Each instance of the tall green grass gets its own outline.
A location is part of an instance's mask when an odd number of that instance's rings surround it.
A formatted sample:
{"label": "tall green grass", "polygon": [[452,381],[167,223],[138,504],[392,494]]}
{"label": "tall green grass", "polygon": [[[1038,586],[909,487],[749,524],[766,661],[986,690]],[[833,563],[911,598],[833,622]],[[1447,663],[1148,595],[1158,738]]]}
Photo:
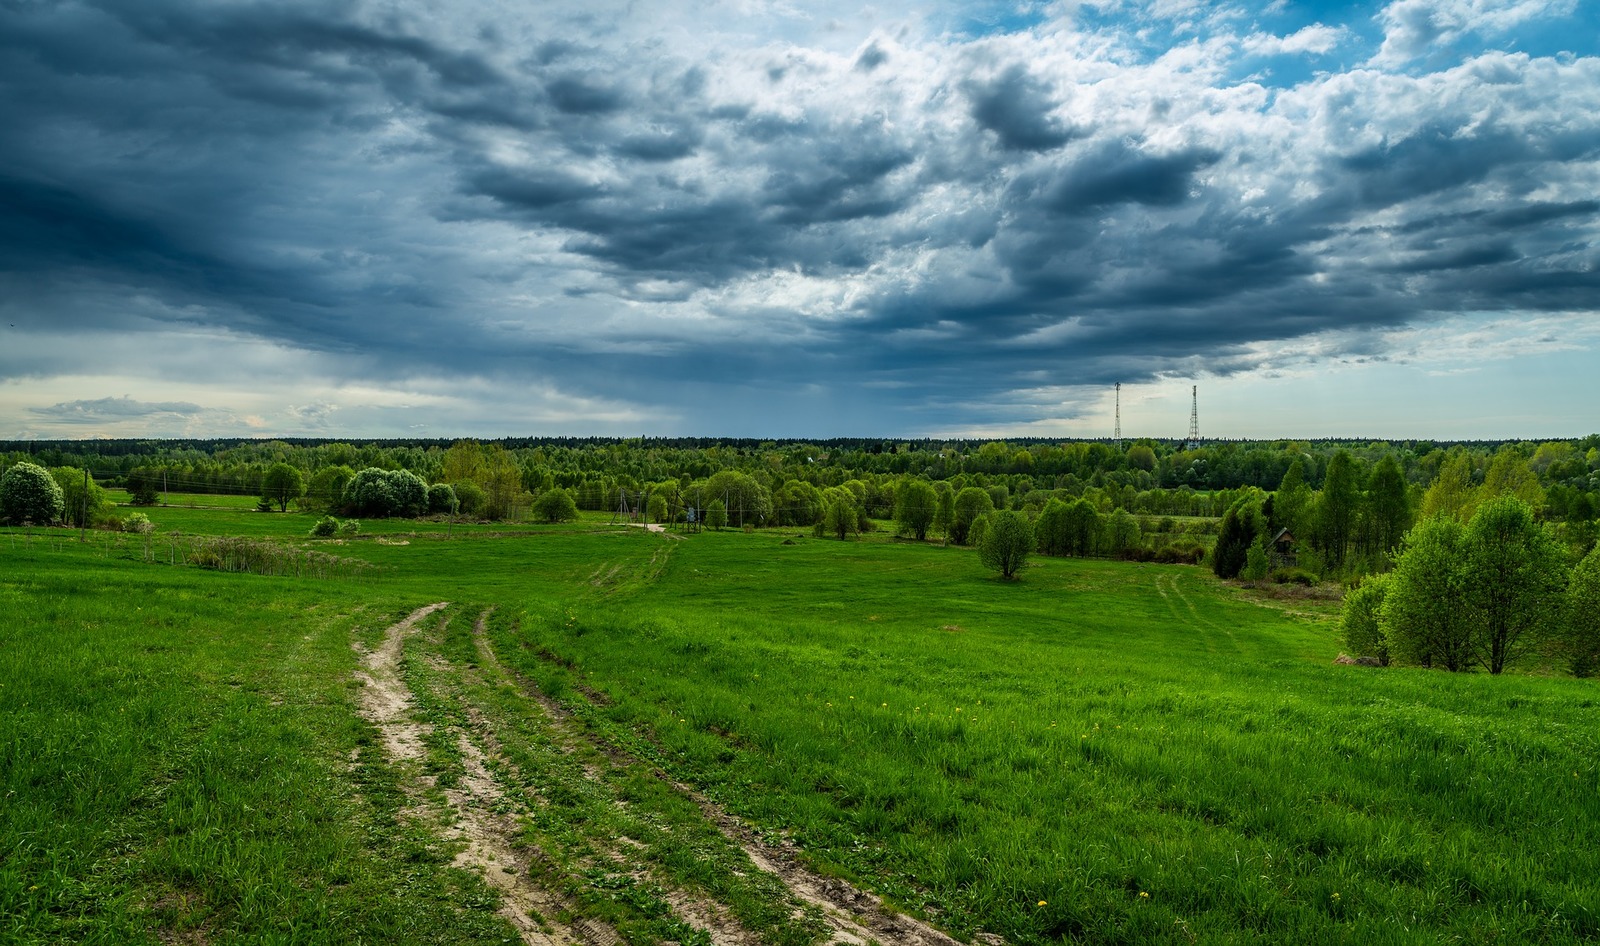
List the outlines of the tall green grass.
{"label": "tall green grass", "polygon": [[406,606],[378,592],[226,574],[87,555],[87,548],[68,541],[57,548],[37,542],[5,551],[0,577],[0,821],[0,942],[26,944],[216,941],[291,943],[496,943],[509,932],[493,914],[460,910],[459,903],[486,900],[481,884],[448,868],[450,854],[424,830],[396,817],[405,800],[351,705],[351,624],[383,625]]}
{"label": "tall green grass", "polygon": [[[678,548],[658,582],[628,598],[557,605],[535,600],[496,631],[501,650],[618,736],[679,774],[770,830],[792,833],[821,865],[872,885],[962,931],[981,927],[1025,944],[1083,938],[1098,942],[1427,942],[1446,939],[1572,942],[1600,934],[1600,742],[1600,696],[1591,682],[1336,668],[1335,627],[1253,602],[1194,568],[1057,560],[1039,562],[1019,584],[990,580],[964,550],[807,540],[783,546],[772,536],[708,535]],[[585,706],[579,686],[604,692],[604,705]]]}

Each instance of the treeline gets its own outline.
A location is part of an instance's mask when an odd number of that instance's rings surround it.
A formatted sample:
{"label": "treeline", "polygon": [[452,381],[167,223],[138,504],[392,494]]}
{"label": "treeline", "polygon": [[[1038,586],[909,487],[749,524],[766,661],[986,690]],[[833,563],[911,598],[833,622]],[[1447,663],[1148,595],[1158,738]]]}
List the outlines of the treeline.
{"label": "treeline", "polygon": [[[791,480],[824,489],[856,480],[868,488],[872,515],[890,517],[892,483],[906,476],[981,488],[1004,487],[1014,509],[1060,493],[1145,515],[1221,516],[1238,497],[1214,494],[1245,489],[1275,490],[1295,464],[1306,487],[1320,492],[1335,456],[1345,452],[1361,476],[1368,476],[1386,456],[1394,460],[1408,489],[1419,492],[1436,480],[1450,458],[1466,456],[1472,485],[1481,484],[1495,457],[1508,453],[1528,465],[1546,492],[1541,513],[1556,519],[1593,518],[1597,511],[1600,434],[1576,441],[1448,443],[1430,441],[1374,442],[1328,441],[1210,442],[1190,451],[1181,443],[1142,440],[1121,446],[1104,441],[769,441],[680,438],[525,438],[475,443],[493,467],[513,470],[519,490],[534,494],[556,485],[569,491],[582,509],[616,509],[623,494],[685,487],[727,470],[748,474],[774,494]],[[324,467],[410,471],[428,483],[457,482],[459,469],[450,469],[452,442],[432,440],[322,441],[318,440],[16,441],[0,444],[0,467],[22,462],[90,470],[102,485],[124,486],[134,470],[160,480],[161,491],[259,495],[267,469],[284,462],[309,479]]]}

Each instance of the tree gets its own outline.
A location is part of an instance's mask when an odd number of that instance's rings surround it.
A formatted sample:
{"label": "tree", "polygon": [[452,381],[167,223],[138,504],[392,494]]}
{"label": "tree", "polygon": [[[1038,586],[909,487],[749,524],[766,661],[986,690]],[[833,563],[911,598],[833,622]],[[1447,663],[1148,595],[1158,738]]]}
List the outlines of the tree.
{"label": "tree", "polygon": [[1509,446],[1499,452],[1490,463],[1482,486],[1477,493],[1479,503],[1501,496],[1514,496],[1535,512],[1542,509],[1546,498],[1545,491],[1521,454]]}
{"label": "tree", "polygon": [[1103,532],[1107,549],[1113,556],[1121,556],[1140,546],[1142,536],[1139,521],[1124,508],[1119,507],[1105,520]]}
{"label": "tree", "polygon": [[554,523],[577,520],[579,516],[577,505],[572,495],[565,489],[560,487],[544,491],[534,502],[533,509],[535,516],[548,523]]}
{"label": "tree", "polygon": [[419,475],[408,470],[394,470],[387,473],[395,505],[393,515],[410,518],[414,518],[426,514],[428,507],[428,485]]}
{"label": "tree", "polygon": [[772,511],[771,493],[750,475],[739,470],[722,470],[709,477],[704,490],[705,494],[723,498],[732,526],[741,528],[747,524],[763,524],[770,518]]}
{"label": "tree", "polygon": [[356,473],[350,467],[342,465],[332,465],[319,468],[311,476],[304,493],[304,502],[316,511],[331,512],[342,506],[345,488]]}
{"label": "tree", "polygon": [[958,545],[966,544],[971,526],[979,516],[994,509],[993,500],[988,492],[977,487],[968,487],[961,490],[955,497],[949,535],[952,542]]}
{"label": "tree", "polygon": [[938,499],[935,489],[926,480],[918,479],[903,480],[896,492],[895,505],[895,518],[899,534],[914,536],[919,542],[924,540],[935,519]]}
{"label": "tree", "polygon": [[1315,498],[1312,491],[1305,481],[1303,461],[1297,457],[1290,464],[1273,496],[1272,516],[1269,526],[1272,531],[1287,528],[1293,534],[1306,531],[1305,524]]}
{"label": "tree", "polygon": [[1002,578],[1009,580],[1013,578],[1024,564],[1034,545],[1034,538],[1032,526],[1024,515],[1014,511],[1004,510],[990,514],[979,547],[979,557],[983,565],[1000,572]]}
{"label": "tree", "polygon": [[1354,460],[1347,451],[1340,450],[1331,459],[1325,476],[1323,489],[1316,506],[1316,528],[1312,543],[1322,551],[1329,565],[1336,569],[1343,564],[1354,531],[1360,495]]}
{"label": "tree", "polygon": [[706,506],[705,522],[708,527],[714,530],[720,530],[728,526],[728,515],[727,510],[721,499],[714,499]]}
{"label": "tree", "polygon": [[1100,514],[1092,503],[1085,499],[1079,499],[1068,505],[1065,520],[1065,542],[1066,554],[1085,557],[1093,555],[1099,546],[1102,526]]}
{"label": "tree", "polygon": [[1465,532],[1464,584],[1467,602],[1477,622],[1475,658],[1493,674],[1500,674],[1509,663],[1553,637],[1559,625],[1562,594],[1568,584],[1563,551],[1547,526],[1536,522],[1527,503],[1508,493],[1488,500],[1479,507]]}
{"label": "tree", "polygon": [[114,508],[105,491],[90,478],[86,477],[84,470],[76,467],[60,467],[51,469],[51,475],[62,489],[63,505],[62,516],[67,525],[77,528],[89,527],[105,520],[113,514]]}
{"label": "tree", "polygon": [[858,519],[855,505],[844,497],[835,495],[827,498],[822,517],[815,526],[818,534],[825,535],[831,534],[841,540],[858,531]]}
{"label": "tree", "polygon": [[1138,444],[1129,448],[1127,455],[1127,463],[1130,468],[1145,471],[1154,471],[1156,464],[1156,456],[1150,445]]}
{"label": "tree", "polygon": [[1569,661],[1570,670],[1577,676],[1590,676],[1600,670],[1600,545],[1588,553],[1571,572],[1565,597],[1566,617],[1563,647]]}
{"label": "tree", "polygon": [[151,468],[142,467],[131,471],[125,476],[125,486],[131,496],[131,505],[148,506],[156,503],[161,481],[159,472]]}
{"label": "tree", "polygon": [[454,490],[448,483],[435,483],[428,486],[428,510],[431,515],[454,515],[459,507],[459,501]]}
{"label": "tree", "polygon": [[1382,628],[1381,615],[1389,579],[1388,575],[1372,575],[1362,580],[1361,584],[1345,595],[1341,617],[1341,628],[1346,646],[1355,656],[1375,658],[1383,667],[1389,664],[1388,644]]}
{"label": "tree", "polygon": [[1362,517],[1362,545],[1365,552],[1378,554],[1387,553],[1398,546],[1411,525],[1412,512],[1404,475],[1397,461],[1392,454],[1386,454],[1376,466],[1369,482]]}
{"label": "tree", "polygon": [[301,470],[284,462],[278,462],[269,467],[262,479],[262,499],[278,506],[280,512],[286,512],[288,504],[304,495],[306,491],[305,480]]}
{"label": "tree", "polygon": [[1443,514],[1464,521],[1470,517],[1476,501],[1473,480],[1473,464],[1471,456],[1465,452],[1457,450],[1448,456],[1441,467],[1437,476],[1424,494],[1421,506],[1421,515],[1425,518]]}
{"label": "tree", "polygon": [[368,467],[358,472],[346,486],[344,497],[345,505],[357,515],[372,517],[415,517],[424,514],[428,507],[428,489],[424,481],[414,473],[406,470],[386,470]]}
{"label": "tree", "polygon": [[1068,504],[1056,498],[1051,498],[1045,504],[1034,525],[1037,548],[1043,554],[1053,556],[1063,556],[1068,554],[1069,545],[1068,526]]}
{"label": "tree", "polygon": [[1405,663],[1441,667],[1453,671],[1468,669],[1474,649],[1474,621],[1465,606],[1464,526],[1452,516],[1441,514],[1420,522],[1404,539],[1380,607],[1380,625],[1392,659]]}
{"label": "tree", "polygon": [[1262,532],[1261,498],[1258,492],[1251,491],[1232,504],[1224,514],[1212,556],[1213,571],[1220,578],[1229,579],[1238,577],[1249,564],[1250,550]]}
{"label": "tree", "polygon": [[55,478],[45,468],[29,462],[20,462],[0,474],[0,519],[13,524],[31,523],[38,525],[49,525],[61,520],[64,509],[64,494]]}
{"label": "tree", "polygon": [[667,498],[660,490],[649,494],[646,502],[645,521],[652,523],[664,523],[668,515],[668,503]]}
{"label": "tree", "polygon": [[450,484],[457,497],[459,513],[470,518],[481,518],[484,514],[487,507],[488,499],[487,495],[475,481],[469,479],[454,482]]}

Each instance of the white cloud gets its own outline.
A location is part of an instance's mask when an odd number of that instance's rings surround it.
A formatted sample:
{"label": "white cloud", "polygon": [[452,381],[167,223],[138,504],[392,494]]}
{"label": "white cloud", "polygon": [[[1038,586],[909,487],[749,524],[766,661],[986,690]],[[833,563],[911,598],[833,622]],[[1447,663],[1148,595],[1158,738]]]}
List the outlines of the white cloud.
{"label": "white cloud", "polygon": [[1393,0],[1377,16],[1385,31],[1385,39],[1372,62],[1386,66],[1401,66],[1430,50],[1449,46],[1470,32],[1489,37],[1503,34],[1526,21],[1571,15],[1578,0]]}

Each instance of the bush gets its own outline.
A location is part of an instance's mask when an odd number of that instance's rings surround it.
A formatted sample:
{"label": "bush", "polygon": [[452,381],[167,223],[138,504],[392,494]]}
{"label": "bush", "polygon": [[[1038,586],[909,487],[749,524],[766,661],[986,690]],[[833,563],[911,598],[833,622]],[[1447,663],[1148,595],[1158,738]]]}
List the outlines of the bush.
{"label": "bush", "polygon": [[360,530],[360,522],[354,519],[347,519],[340,523],[339,528],[340,535],[347,537],[352,537],[358,534]]}
{"label": "bush", "polygon": [[1318,584],[1319,576],[1303,568],[1295,567],[1285,567],[1274,570],[1270,575],[1270,579],[1277,584],[1296,584],[1309,587]]}
{"label": "bush", "polygon": [[458,500],[458,510],[460,514],[472,518],[481,518],[487,509],[488,501],[488,495],[476,482],[469,480],[462,480],[450,484]]}
{"label": "bush", "polygon": [[121,522],[121,531],[132,534],[147,535],[154,531],[154,526],[150,519],[143,513],[134,512],[125,517]]}
{"label": "bush", "polygon": [[555,523],[579,519],[579,513],[574,497],[565,489],[560,487],[544,491],[533,504],[534,515],[548,523]]}
{"label": "bush", "polygon": [[314,524],[309,534],[313,537],[330,537],[336,534],[341,526],[339,520],[332,516],[325,516]]}
{"label": "bush", "polygon": [[459,507],[459,501],[454,489],[448,484],[438,483],[428,487],[427,495],[429,513],[436,515],[454,515]]}
{"label": "bush", "polygon": [[61,519],[64,509],[63,490],[48,470],[35,464],[23,462],[13,466],[0,475],[0,520],[15,524],[30,523],[38,525],[54,524]]}
{"label": "bush", "polygon": [[358,472],[346,486],[344,496],[346,506],[356,515],[384,517],[415,517],[424,514],[428,508],[428,488],[424,481],[414,473],[404,470],[388,471],[376,468],[367,468]]}
{"label": "bush", "polygon": [[1374,575],[1346,595],[1341,618],[1341,627],[1347,648],[1360,657],[1376,658],[1381,666],[1389,665],[1388,643],[1381,624],[1382,609],[1387,589],[1387,576]]}

